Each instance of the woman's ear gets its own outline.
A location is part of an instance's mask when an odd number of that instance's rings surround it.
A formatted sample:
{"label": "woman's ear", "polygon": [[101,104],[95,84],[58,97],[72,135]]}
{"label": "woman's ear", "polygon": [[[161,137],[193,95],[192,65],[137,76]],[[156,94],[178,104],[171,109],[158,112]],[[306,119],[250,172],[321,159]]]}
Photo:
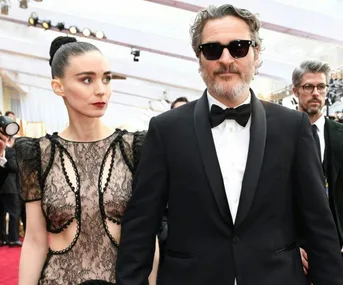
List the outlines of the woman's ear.
{"label": "woman's ear", "polygon": [[60,79],[53,79],[51,82],[51,86],[55,94],[62,97],[65,97],[63,85]]}

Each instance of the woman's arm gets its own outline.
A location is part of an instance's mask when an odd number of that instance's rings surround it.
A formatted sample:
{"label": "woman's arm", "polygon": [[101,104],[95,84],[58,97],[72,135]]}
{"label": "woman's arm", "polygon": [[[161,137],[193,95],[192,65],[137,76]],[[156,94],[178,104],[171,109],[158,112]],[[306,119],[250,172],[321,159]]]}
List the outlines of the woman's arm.
{"label": "woman's arm", "polygon": [[158,269],[159,265],[159,256],[160,258],[159,251],[159,245],[157,237],[156,239],[155,248],[155,252],[153,264],[153,268],[151,273],[149,277],[149,285],[156,285]]}
{"label": "woman's arm", "polygon": [[25,236],[23,245],[21,253],[19,269],[19,285],[37,285],[40,277],[41,271],[43,267],[47,254],[48,250],[48,235],[46,229],[46,223],[41,207],[41,201],[36,201],[34,202],[26,203],[26,207],[27,223]]}

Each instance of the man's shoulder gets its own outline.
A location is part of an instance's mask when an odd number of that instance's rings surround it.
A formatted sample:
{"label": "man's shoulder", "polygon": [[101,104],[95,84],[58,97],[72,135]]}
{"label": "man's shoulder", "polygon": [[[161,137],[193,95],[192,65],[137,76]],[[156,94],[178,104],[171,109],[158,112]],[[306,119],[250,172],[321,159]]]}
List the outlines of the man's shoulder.
{"label": "man's shoulder", "polygon": [[298,119],[302,118],[303,114],[300,112],[296,110],[291,109],[281,105],[274,103],[268,101],[260,100],[268,116],[269,115],[275,115],[276,117],[283,118],[285,117],[289,118],[293,118]]}
{"label": "man's shoulder", "polygon": [[192,101],[179,107],[165,112],[155,117],[156,120],[159,121],[163,122],[164,121],[172,121],[185,119],[188,117],[194,116],[193,115],[193,113],[196,103],[199,100],[194,100],[196,101]]}
{"label": "man's shoulder", "polygon": [[325,118],[327,126],[331,129],[329,130],[333,132],[338,132],[343,134],[343,124],[341,123],[336,122],[332,120],[329,118]]}

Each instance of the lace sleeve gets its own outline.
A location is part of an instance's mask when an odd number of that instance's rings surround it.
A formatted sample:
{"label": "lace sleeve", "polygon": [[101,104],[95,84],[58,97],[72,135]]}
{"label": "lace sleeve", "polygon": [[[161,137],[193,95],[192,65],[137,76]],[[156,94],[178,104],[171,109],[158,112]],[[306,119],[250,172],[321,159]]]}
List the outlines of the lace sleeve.
{"label": "lace sleeve", "polygon": [[146,131],[142,131],[138,132],[135,132],[134,135],[133,143],[132,147],[133,153],[134,170],[136,170],[138,166],[142,151],[143,147],[144,140],[146,135]]}
{"label": "lace sleeve", "polygon": [[17,139],[14,146],[19,171],[20,191],[20,195],[22,199],[26,202],[36,201],[41,199],[41,189],[40,185],[41,167],[41,159],[39,139],[27,138],[28,137],[23,137]]}

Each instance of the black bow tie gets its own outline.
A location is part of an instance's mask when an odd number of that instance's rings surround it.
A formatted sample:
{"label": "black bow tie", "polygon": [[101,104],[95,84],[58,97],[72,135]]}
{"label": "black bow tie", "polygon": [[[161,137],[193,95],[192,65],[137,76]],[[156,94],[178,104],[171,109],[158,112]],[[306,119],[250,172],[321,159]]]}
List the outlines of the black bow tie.
{"label": "black bow tie", "polygon": [[236,120],[237,123],[242,126],[245,127],[250,117],[251,111],[251,105],[249,104],[245,104],[235,108],[229,108],[225,109],[225,110],[220,107],[216,105],[212,105],[210,113],[210,123],[212,128],[213,128],[219,125],[226,119],[231,119]]}

